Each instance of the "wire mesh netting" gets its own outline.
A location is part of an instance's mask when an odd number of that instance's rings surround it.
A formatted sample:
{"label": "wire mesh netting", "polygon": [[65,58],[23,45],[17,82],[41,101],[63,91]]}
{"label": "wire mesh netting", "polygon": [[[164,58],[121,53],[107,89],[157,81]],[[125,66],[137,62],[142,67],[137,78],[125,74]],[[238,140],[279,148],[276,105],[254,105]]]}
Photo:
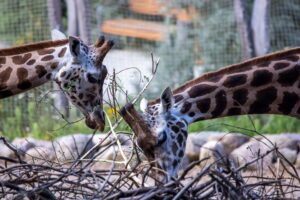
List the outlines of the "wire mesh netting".
{"label": "wire mesh netting", "polygon": [[[4,0],[0,2],[1,19],[0,22],[0,42],[1,48],[26,44],[31,42],[35,42],[50,39],[50,32],[47,11],[47,2],[36,0],[32,1]],[[39,121],[38,119],[40,115],[48,115],[53,112],[50,107],[41,105],[37,104],[38,99],[43,92],[51,87],[48,85],[20,95],[13,97],[1,100],[0,105],[0,132],[10,135],[16,134],[16,131],[20,135],[31,130],[31,125]]]}
{"label": "wire mesh netting", "polygon": [[[166,85],[174,88],[187,80],[192,79],[194,75],[241,61],[242,57],[241,37],[238,32],[233,0],[208,1],[204,0],[178,0],[174,1],[162,0],[145,0],[141,1],[133,0],[90,0],[89,12],[91,28],[89,32],[93,38],[102,33],[115,39],[117,52],[127,52],[127,60],[139,60],[131,53],[133,49],[140,54],[147,55],[152,52],[160,58],[160,63],[157,75],[147,94],[148,98],[157,97]],[[29,132],[39,132],[43,134],[53,128],[61,118],[57,116],[51,96],[51,83],[32,91],[0,101],[0,133],[8,135],[24,135]],[[47,1],[13,0],[2,0],[0,4],[0,43],[1,47],[14,46],[36,41],[50,39],[50,28],[49,23]],[[271,0],[269,10],[269,52],[300,45],[299,32],[299,3],[295,0],[288,1]],[[66,1],[61,1],[62,20],[63,30],[67,30],[67,21],[68,11]],[[253,8],[253,1],[248,1],[245,6],[246,17],[250,18]],[[81,126],[72,129],[72,131],[88,131]],[[140,67],[124,63],[120,63],[126,67]],[[140,87],[141,83],[134,82],[134,87]],[[43,98],[45,93],[50,92],[47,98]],[[111,56],[111,59],[117,60],[120,58]],[[141,64],[147,61],[142,59]],[[110,63],[109,57],[106,62]],[[116,66],[108,66],[112,68]]]}

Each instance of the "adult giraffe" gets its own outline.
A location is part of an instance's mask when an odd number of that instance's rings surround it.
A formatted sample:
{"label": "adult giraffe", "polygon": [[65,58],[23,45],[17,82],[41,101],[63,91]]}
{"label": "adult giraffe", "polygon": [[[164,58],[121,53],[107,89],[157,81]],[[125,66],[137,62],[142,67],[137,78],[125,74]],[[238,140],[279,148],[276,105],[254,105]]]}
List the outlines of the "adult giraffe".
{"label": "adult giraffe", "polygon": [[[63,39],[52,41],[46,41],[0,50],[0,99],[12,96],[26,91],[41,85],[49,81],[55,81],[67,96],[70,101],[84,114],[87,126],[93,129],[97,128],[102,132],[105,124],[105,119],[102,108],[103,98],[102,89],[104,80],[107,74],[106,66],[102,65],[102,61],[107,53],[114,44],[111,40],[105,41],[105,37],[100,37],[94,45],[88,46],[79,39],[71,36],[67,39]],[[61,33],[55,30],[52,33],[54,37],[64,38]]]}
{"label": "adult giraffe", "polygon": [[252,59],[239,64],[234,65],[223,68],[215,72],[205,74],[196,79],[189,81],[172,92],[170,88],[165,89],[160,98],[149,103],[142,99],[141,106],[142,114],[137,113],[131,104],[126,105],[121,111],[121,115],[131,127],[137,136],[137,141],[139,145],[144,151],[148,158],[152,160],[158,160],[159,165],[168,173],[168,181],[173,176],[177,175],[178,167],[184,155],[187,136],[187,129],[189,124],[197,121],[235,115],[256,114],[275,114],[286,115],[300,118],[300,48],[296,48]]}

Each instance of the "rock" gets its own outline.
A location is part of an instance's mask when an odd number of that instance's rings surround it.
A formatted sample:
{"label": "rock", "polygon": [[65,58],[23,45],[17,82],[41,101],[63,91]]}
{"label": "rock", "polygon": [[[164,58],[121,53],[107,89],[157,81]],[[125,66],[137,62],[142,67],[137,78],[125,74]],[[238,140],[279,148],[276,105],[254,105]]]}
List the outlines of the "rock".
{"label": "rock", "polygon": [[[231,155],[234,160],[241,165],[243,165],[248,162],[258,157],[258,153],[261,155],[265,154],[267,151],[271,150],[276,146],[278,147],[278,151],[284,156],[291,162],[295,162],[298,149],[297,141],[291,139],[285,135],[264,135],[264,137],[259,141],[252,139],[247,143],[244,144],[232,152]],[[256,170],[260,169],[261,170],[268,168],[265,166],[270,166],[277,161],[277,155],[275,151],[269,154],[262,159],[259,159],[259,161],[252,164],[247,168],[251,170]],[[263,161],[263,166],[262,164]]]}
{"label": "rock", "polygon": [[12,141],[12,145],[23,155],[21,156],[25,156],[25,153],[30,149],[36,147],[47,147],[51,145],[51,143],[47,141],[39,140],[29,137],[25,138],[16,138]]}
{"label": "rock", "polygon": [[0,156],[6,157],[9,158],[13,158],[14,156],[14,152],[5,145],[1,139],[0,142]]}
{"label": "rock", "polygon": [[225,153],[224,146],[223,144],[217,141],[210,141],[206,143],[202,146],[202,147],[200,151],[199,160],[203,159],[207,157],[209,157],[209,159],[200,163],[201,167],[202,166],[213,163],[218,160],[222,159],[220,163],[222,163],[223,158],[227,157],[226,156]]}
{"label": "rock", "polygon": [[[103,146],[107,145],[115,141],[115,137],[112,135],[108,137],[106,136],[108,135],[102,134],[97,134],[99,135],[95,135],[93,139],[93,141],[96,145],[99,142],[101,142],[103,143],[100,145]],[[132,144],[131,135],[126,134],[122,134],[121,133],[117,134],[117,136],[121,144],[121,145],[132,146]],[[102,140],[106,140],[105,141],[102,142],[102,141]]]}
{"label": "rock", "polygon": [[[55,151],[56,151],[57,157],[59,161],[74,160],[78,158],[78,156],[82,155],[91,149],[94,145],[92,138],[91,139],[92,135],[78,134],[73,134],[75,135],[70,135],[61,137],[55,140],[53,143]],[[92,154],[93,153],[89,154],[92,155]]]}
{"label": "rock", "polygon": [[217,141],[221,142],[224,146],[225,153],[226,155],[230,155],[230,154],[233,150],[237,148],[243,144],[249,141],[250,137],[239,133],[225,133],[223,134],[210,136],[208,139],[208,141]]}
{"label": "rock", "polygon": [[262,143],[266,144],[272,148],[276,143],[276,145],[279,149],[286,148],[287,148],[298,151],[298,142],[291,137],[283,134],[278,134],[280,135],[263,135],[266,136],[262,139],[261,140]]}
{"label": "rock", "polygon": [[[109,166],[112,166],[112,163],[115,162],[114,166],[117,167],[124,167],[124,164],[119,163],[124,161],[124,159],[117,145],[113,145],[103,152],[103,153],[96,157],[95,161],[97,162],[93,167],[93,169],[99,168],[97,169],[109,168]],[[132,167],[139,163],[140,161],[144,161],[148,159],[144,156],[142,152],[138,152],[138,156],[131,146],[122,146],[122,150],[127,160],[129,160],[129,165]],[[131,156],[133,152],[133,156],[131,158]]]}
{"label": "rock", "polygon": [[295,163],[295,167],[298,169],[300,169],[300,153],[298,153],[296,159]]}
{"label": "rock", "polygon": [[[262,144],[258,141],[253,139],[246,143],[242,145],[238,148],[232,151],[231,156],[235,162],[236,163],[240,166],[253,160],[258,157],[258,152],[261,156],[263,154],[269,150],[268,147]],[[247,169],[252,170],[258,170],[261,165],[261,159],[257,162],[255,162],[248,166]],[[272,156],[270,153],[268,156],[264,157],[263,162],[264,162],[264,166],[267,166],[271,164],[272,162]]]}
{"label": "rock", "polygon": [[48,146],[45,146],[41,147],[36,147],[32,148],[27,151],[25,156],[25,160],[32,163],[37,163],[41,164],[48,161],[53,161],[55,158],[55,152],[53,148],[53,147]]}
{"label": "rock", "polygon": [[[297,150],[293,150],[289,148],[283,148],[278,151],[291,163],[293,164],[296,162],[297,156],[297,152],[298,154]],[[273,158],[277,159],[276,158],[275,155]]]}
{"label": "rock", "polygon": [[202,146],[206,143],[207,139],[207,135],[201,135],[201,133],[197,133],[199,134],[189,134],[187,138],[187,140],[185,152],[185,157],[187,157],[188,158],[190,162],[195,161],[199,159],[199,153]]}

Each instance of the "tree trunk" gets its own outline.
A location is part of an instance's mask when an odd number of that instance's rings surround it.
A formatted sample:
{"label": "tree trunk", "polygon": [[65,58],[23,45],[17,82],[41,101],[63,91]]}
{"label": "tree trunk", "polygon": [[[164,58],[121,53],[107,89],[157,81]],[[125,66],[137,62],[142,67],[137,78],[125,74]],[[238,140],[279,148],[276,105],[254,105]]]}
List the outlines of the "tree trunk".
{"label": "tree trunk", "polygon": [[252,28],[253,32],[254,44],[256,56],[259,56],[264,55],[268,52],[270,43],[269,32],[268,28],[269,20],[269,0],[255,0],[254,2],[252,16]]}
{"label": "tree trunk", "polygon": [[89,44],[92,42],[92,38],[91,34],[92,30],[91,17],[91,13],[90,0],[76,0],[77,6],[78,17],[78,21],[80,37],[83,41]]}
{"label": "tree trunk", "polygon": [[235,17],[237,24],[237,29],[239,33],[241,41],[242,53],[242,60],[246,60],[250,58],[255,56],[253,41],[251,30],[250,20],[248,19],[247,18],[245,12],[245,0],[234,0],[234,7]]}
{"label": "tree trunk", "polygon": [[68,35],[78,36],[78,31],[77,20],[77,16],[76,1],[74,0],[65,0],[67,5],[68,28]]}
{"label": "tree trunk", "polygon": [[[54,29],[62,30],[62,23],[61,8],[61,4],[60,0],[48,0],[48,15],[50,27],[51,30]],[[62,113],[58,113],[64,115],[65,119],[69,117],[69,104],[68,100],[65,95],[60,89],[58,85],[55,82],[53,85],[53,89],[55,90],[53,100],[54,98],[54,103],[55,107]]]}

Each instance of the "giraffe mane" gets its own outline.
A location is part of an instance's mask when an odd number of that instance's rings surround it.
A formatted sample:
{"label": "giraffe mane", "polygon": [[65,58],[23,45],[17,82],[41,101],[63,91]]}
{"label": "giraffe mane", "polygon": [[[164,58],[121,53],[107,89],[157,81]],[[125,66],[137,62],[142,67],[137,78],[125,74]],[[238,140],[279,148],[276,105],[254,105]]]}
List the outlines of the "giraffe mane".
{"label": "giraffe mane", "polygon": [[[300,53],[300,47],[296,47],[298,48],[293,48],[286,50],[278,51],[273,53],[258,57],[256,57],[240,63],[227,66],[216,71],[206,73],[195,79],[188,81],[182,85],[177,88],[173,90],[173,94],[175,95],[183,92],[188,88],[201,82],[210,81],[211,79],[227,73],[232,73],[240,71],[242,73],[241,68],[249,66],[251,66],[266,62],[271,61],[277,58],[282,58],[290,56],[292,54]],[[151,101],[147,104],[151,105],[159,103],[160,99],[156,99],[156,100]]]}
{"label": "giraffe mane", "polygon": [[8,56],[12,55],[21,54],[28,52],[42,49],[52,47],[60,46],[68,43],[69,40],[67,39],[63,39],[61,40],[49,41],[45,41],[29,44],[13,47],[10,48],[0,49],[0,56]]}

